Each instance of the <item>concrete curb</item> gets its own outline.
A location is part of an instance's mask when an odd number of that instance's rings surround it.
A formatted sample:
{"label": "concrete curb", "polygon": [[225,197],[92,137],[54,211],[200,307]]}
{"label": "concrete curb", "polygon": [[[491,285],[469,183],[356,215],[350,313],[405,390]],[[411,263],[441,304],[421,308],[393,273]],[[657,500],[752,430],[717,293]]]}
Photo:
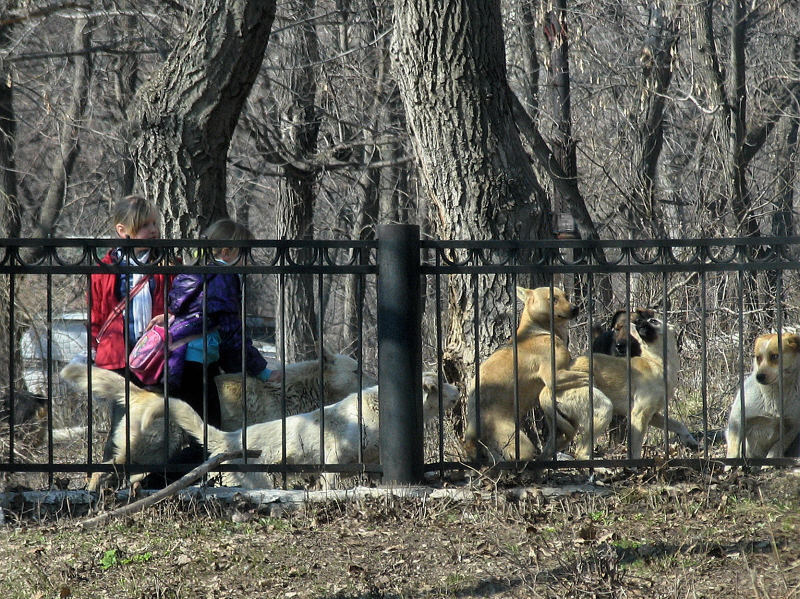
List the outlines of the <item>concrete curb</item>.
{"label": "concrete curb", "polygon": [[[587,483],[558,486],[541,486],[517,487],[496,491],[487,491],[464,487],[437,488],[422,486],[398,487],[359,487],[343,490],[313,491],[293,490],[256,490],[222,487],[189,487],[178,492],[175,497],[184,502],[200,503],[212,502],[224,505],[245,505],[277,515],[313,503],[358,501],[370,498],[384,498],[486,502],[494,500],[499,495],[514,501],[580,494],[607,495],[613,493],[608,487]],[[105,500],[97,494],[82,490],[52,490],[48,491],[25,491],[0,493],[0,525],[7,521],[2,511],[14,512],[35,517],[57,513],[61,516],[82,516]],[[105,499],[106,503],[116,506],[129,502],[130,495],[127,489],[116,492],[111,500]],[[143,491],[137,500],[150,495],[156,491]]]}

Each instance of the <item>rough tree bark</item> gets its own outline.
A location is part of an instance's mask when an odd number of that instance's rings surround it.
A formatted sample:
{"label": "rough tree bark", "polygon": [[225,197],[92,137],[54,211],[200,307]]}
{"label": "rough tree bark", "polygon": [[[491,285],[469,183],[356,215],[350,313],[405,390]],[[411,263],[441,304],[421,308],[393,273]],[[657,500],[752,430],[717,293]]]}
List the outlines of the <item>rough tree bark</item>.
{"label": "rough tree bark", "polygon": [[[8,63],[0,60],[0,236],[12,238],[20,236],[21,224],[20,204],[18,199],[16,169],[14,151],[16,136],[16,118],[13,105],[13,94],[12,77]],[[5,49],[10,40],[11,25],[0,25],[0,49]]]}
{"label": "rough tree bark", "polygon": [[[317,89],[315,65],[319,60],[318,41],[314,18],[315,0],[299,0],[293,7],[293,15],[299,24],[292,30],[293,48],[291,55],[296,64],[290,65],[290,104],[287,112],[288,138],[283,142],[292,155],[305,159],[312,158],[316,152],[320,123],[315,104]],[[309,359],[318,355],[317,310],[324,310],[322,298],[315,308],[315,275],[289,275],[285,279],[285,295],[287,304],[291,309],[284,310],[285,321],[277,327],[278,335],[285,335],[286,360],[291,362]],[[307,169],[287,163],[284,167],[284,178],[281,182],[276,210],[278,236],[287,239],[312,239],[314,235],[314,219],[316,164]],[[303,263],[312,256],[311,251],[299,251],[297,258]]]}
{"label": "rough tree bark", "polygon": [[71,59],[73,66],[73,75],[70,101],[65,113],[60,135],[61,141],[58,154],[54,156],[51,167],[50,180],[37,220],[38,224],[34,229],[34,237],[45,237],[52,233],[64,202],[66,188],[80,150],[79,141],[79,134],[84,116],[92,67],[91,53],[88,51],[91,45],[91,35],[92,25],[90,19],[77,19],[73,27],[72,44],[75,54]]}
{"label": "rough tree bark", "polygon": [[189,21],[187,32],[159,70],[139,89],[132,108],[133,147],[132,152],[143,193],[163,209],[165,233],[169,236],[193,237],[210,222],[227,215],[226,198],[226,160],[232,134],[263,59],[275,14],[275,0],[210,0],[198,3]]}
{"label": "rough tree bark", "polygon": [[[396,75],[415,152],[428,197],[438,214],[434,221],[435,235],[442,239],[540,239],[550,236],[551,213],[547,199],[530,165],[512,116],[512,96],[507,83],[500,3],[469,0],[463,2],[395,0],[393,50]],[[468,278],[450,277],[446,366],[450,380],[471,377],[477,333],[483,356],[509,337],[513,316],[500,307],[515,306],[516,300],[508,278],[490,275],[478,279],[477,307],[473,305],[473,293]],[[478,331],[472,326],[474,309],[480,313]]]}
{"label": "rough tree bark", "polygon": [[[556,0],[553,10],[548,13],[544,29],[545,35],[550,47],[550,84],[555,122],[555,137],[552,142],[553,153],[570,183],[577,180],[577,163],[575,142],[571,134],[572,127],[569,62],[569,42],[566,18],[567,14],[566,0]],[[554,188],[554,211],[557,215],[567,208],[567,199],[559,188]]]}
{"label": "rough tree bark", "polygon": [[[700,49],[705,65],[705,75],[708,92],[716,109],[717,127],[721,138],[727,141],[722,161],[726,185],[719,193],[718,200],[709,204],[712,212],[722,213],[722,209],[729,208],[736,219],[743,236],[757,236],[759,232],[758,222],[752,215],[747,197],[745,147],[747,104],[745,77],[746,9],[742,0],[733,0],[730,21],[730,61],[725,71],[721,65],[714,35],[713,16],[714,0],[706,0],[697,10],[702,35]],[[727,69],[728,75],[728,85],[726,90],[725,73]]]}
{"label": "rough tree bark", "polygon": [[[12,238],[19,237],[21,229],[21,211],[17,193],[17,183],[15,157],[16,127],[16,118],[14,110],[12,76],[7,62],[0,60],[0,236]],[[11,275],[0,277],[0,322],[6,322],[10,306]],[[11,323],[7,322],[6,326],[0,327],[0,363],[10,365],[9,355]],[[11,25],[0,25],[0,51],[5,50],[10,40]],[[8,388],[15,375],[7,368],[0,368],[0,385]]]}
{"label": "rough tree bark", "polygon": [[638,128],[638,145],[636,149],[635,179],[629,204],[642,231],[648,236],[664,238],[668,236],[663,211],[659,209],[655,195],[656,177],[664,139],[664,113],[668,90],[672,77],[672,53],[678,41],[678,28],[676,20],[665,13],[665,8],[651,4],[647,36],[644,42],[641,55],[643,86],[641,105],[643,117]]}
{"label": "rough tree bark", "polygon": [[[114,67],[113,79],[115,104],[120,116],[120,136],[122,143],[120,150],[121,161],[120,170],[119,192],[120,198],[133,193],[135,185],[136,166],[130,154],[132,135],[129,115],[131,104],[138,86],[139,64],[138,55],[134,52],[127,52],[115,58],[112,63]],[[122,37],[132,37],[131,32],[135,31],[136,17],[132,16],[123,16],[116,28]]]}

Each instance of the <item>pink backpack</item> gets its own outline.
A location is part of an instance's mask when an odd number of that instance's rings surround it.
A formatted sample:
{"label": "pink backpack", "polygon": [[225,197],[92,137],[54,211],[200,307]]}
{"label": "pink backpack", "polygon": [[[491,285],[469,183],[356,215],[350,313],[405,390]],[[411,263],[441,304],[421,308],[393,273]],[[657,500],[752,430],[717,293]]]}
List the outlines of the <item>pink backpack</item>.
{"label": "pink backpack", "polygon": [[149,385],[156,384],[161,378],[164,367],[164,347],[166,335],[164,327],[155,324],[143,334],[133,347],[129,357],[129,368],[144,384]]}
{"label": "pink backpack", "polygon": [[[154,385],[160,381],[164,370],[164,345],[166,341],[166,333],[164,327],[155,324],[143,334],[134,346],[129,356],[129,369],[146,385]],[[203,337],[200,335],[192,335],[182,339],[178,342],[169,344],[169,351],[174,350],[191,341]]]}

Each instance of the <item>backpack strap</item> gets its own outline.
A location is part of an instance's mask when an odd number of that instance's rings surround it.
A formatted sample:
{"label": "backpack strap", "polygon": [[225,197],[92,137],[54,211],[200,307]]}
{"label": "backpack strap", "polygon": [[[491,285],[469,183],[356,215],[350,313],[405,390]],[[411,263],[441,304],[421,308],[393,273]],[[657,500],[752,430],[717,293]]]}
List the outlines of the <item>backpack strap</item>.
{"label": "backpack strap", "polygon": [[108,317],[100,329],[95,339],[96,342],[98,343],[114,319],[121,314],[128,302],[143,288],[145,284],[149,283],[151,276],[150,274],[145,274],[130,291],[127,297],[122,299],[112,310]]}

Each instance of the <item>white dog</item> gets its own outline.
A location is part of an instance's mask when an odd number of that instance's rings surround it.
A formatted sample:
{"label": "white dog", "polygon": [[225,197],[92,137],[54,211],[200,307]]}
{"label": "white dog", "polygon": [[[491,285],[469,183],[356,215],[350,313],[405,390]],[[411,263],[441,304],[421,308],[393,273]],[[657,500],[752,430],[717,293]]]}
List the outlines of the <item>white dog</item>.
{"label": "white dog", "polygon": [[753,370],[744,382],[744,415],[741,410],[742,405],[739,389],[731,406],[726,433],[727,449],[726,458],[742,458],[741,447],[744,440],[744,458],[768,458],[781,457],[800,431],[800,336],[791,333],[782,335],[783,383],[783,401],[781,406],[780,387],[781,373],[777,334],[764,334],[756,339],[754,346]]}
{"label": "white dog", "polygon": [[[353,393],[342,400],[324,408],[324,436],[325,462],[329,464],[346,464],[357,463],[359,458],[358,393]],[[286,463],[291,464],[313,464],[319,462],[320,422],[320,409],[286,418]],[[282,459],[282,419],[247,426],[246,433],[248,449],[260,450],[260,457],[249,463],[280,464]],[[379,435],[378,386],[362,389],[362,414],[361,433],[364,446],[362,456],[364,463],[376,463],[379,459]],[[203,422],[194,410],[183,401],[171,398],[169,402],[170,419],[199,441],[203,443]],[[208,425],[208,450],[210,454],[241,450],[243,445],[243,430],[225,432]],[[248,488],[272,488],[273,482],[269,473],[253,472],[227,472],[223,474],[223,484]],[[437,375],[427,372],[423,377],[423,423],[434,419],[439,413],[439,393]],[[444,383],[441,395],[444,410],[452,409],[459,397],[457,387]],[[147,405],[145,420],[163,418],[164,404],[162,398],[155,398]],[[327,480],[323,476],[323,484],[327,486]],[[241,463],[240,459],[231,463]]]}
{"label": "white dog", "polygon": [[[292,415],[310,411],[320,406],[320,360],[314,359],[301,362],[287,364],[285,368],[286,394],[286,415]],[[322,371],[324,406],[337,401],[361,388],[374,385],[376,381],[364,374],[359,385],[358,362],[351,357],[323,349]],[[282,418],[282,382],[266,382],[248,376],[246,381],[247,409],[247,425]],[[243,423],[242,406],[242,374],[220,374],[215,379],[220,401],[221,429],[228,431],[240,429]]]}

